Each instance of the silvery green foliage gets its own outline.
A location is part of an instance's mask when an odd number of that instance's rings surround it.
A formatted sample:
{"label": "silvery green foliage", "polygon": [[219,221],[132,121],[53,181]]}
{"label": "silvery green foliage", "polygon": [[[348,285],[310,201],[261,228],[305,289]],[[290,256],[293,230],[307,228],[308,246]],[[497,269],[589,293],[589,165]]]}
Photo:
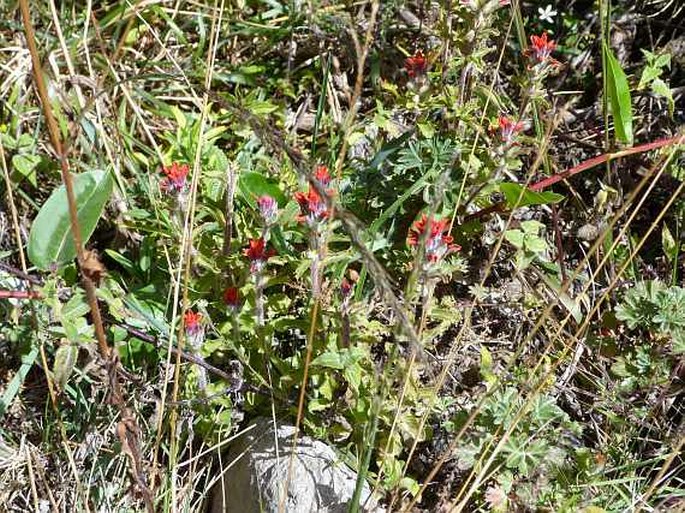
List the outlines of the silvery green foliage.
{"label": "silvery green foliage", "polygon": [[639,328],[657,331],[672,338],[675,352],[680,353],[685,352],[685,289],[675,286],[668,287],[659,281],[646,281],[636,285],[626,293],[621,304],[615,310],[617,319],[625,322],[630,329],[635,329]]}

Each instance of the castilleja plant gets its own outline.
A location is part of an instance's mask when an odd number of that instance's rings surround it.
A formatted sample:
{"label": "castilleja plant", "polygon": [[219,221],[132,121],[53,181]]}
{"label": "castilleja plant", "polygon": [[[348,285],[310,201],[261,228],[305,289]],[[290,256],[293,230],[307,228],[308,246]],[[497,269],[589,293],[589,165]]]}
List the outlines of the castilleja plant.
{"label": "castilleja plant", "polygon": [[[203,359],[201,352],[204,341],[204,328],[202,325],[202,315],[189,309],[184,315],[184,324],[186,340],[193,355],[197,358]],[[194,365],[197,376],[197,385],[199,390],[203,392],[206,390],[208,382],[207,373],[206,369],[199,365]]]}
{"label": "castilleja plant", "polygon": [[[320,267],[325,247],[325,241],[327,221],[330,215],[324,200],[314,188],[310,185],[307,193],[299,191],[295,193],[295,199],[300,207],[301,213],[298,219],[307,225],[310,231],[311,267],[312,294],[315,298],[319,296],[321,289],[320,285],[321,275]],[[330,196],[334,193],[331,189],[327,189],[331,182],[331,178],[327,166],[320,165],[315,169],[314,177]]]}
{"label": "castilleja plant", "polygon": [[258,327],[264,325],[264,307],[263,303],[264,269],[269,258],[275,254],[274,249],[267,249],[265,238],[251,239],[248,246],[243,252],[250,262],[250,271],[253,277],[255,285],[255,314]]}
{"label": "castilleja plant", "polygon": [[429,218],[423,213],[421,218],[414,223],[410,229],[407,238],[407,244],[413,248],[418,248],[421,243],[425,240],[424,252],[422,265],[426,271],[430,270],[439,264],[447,255],[461,250],[460,246],[453,243],[453,238],[445,233],[448,227],[449,222],[447,219],[437,220],[433,218]]}
{"label": "castilleja plant", "polygon": [[180,209],[183,210],[188,189],[187,178],[189,172],[189,168],[187,164],[181,164],[177,162],[173,162],[170,166],[162,166],[162,173],[164,176],[159,183],[160,190],[167,196],[175,200]]}

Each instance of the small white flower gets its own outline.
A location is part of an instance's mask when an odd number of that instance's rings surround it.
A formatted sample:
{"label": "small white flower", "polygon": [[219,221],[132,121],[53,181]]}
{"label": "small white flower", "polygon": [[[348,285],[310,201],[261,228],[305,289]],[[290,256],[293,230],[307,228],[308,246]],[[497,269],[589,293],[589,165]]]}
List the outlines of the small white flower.
{"label": "small white flower", "polygon": [[541,21],[545,21],[549,23],[554,23],[554,17],[558,14],[556,10],[553,10],[552,5],[548,4],[544,9],[538,7],[539,17]]}

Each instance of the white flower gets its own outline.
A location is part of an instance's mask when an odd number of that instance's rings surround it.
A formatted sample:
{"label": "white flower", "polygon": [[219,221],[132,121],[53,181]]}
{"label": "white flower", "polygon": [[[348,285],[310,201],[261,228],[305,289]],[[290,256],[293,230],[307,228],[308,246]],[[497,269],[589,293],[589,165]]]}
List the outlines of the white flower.
{"label": "white flower", "polygon": [[551,24],[554,22],[554,17],[558,14],[556,10],[553,10],[552,5],[548,4],[544,9],[538,7],[539,16],[541,21],[545,21]]}

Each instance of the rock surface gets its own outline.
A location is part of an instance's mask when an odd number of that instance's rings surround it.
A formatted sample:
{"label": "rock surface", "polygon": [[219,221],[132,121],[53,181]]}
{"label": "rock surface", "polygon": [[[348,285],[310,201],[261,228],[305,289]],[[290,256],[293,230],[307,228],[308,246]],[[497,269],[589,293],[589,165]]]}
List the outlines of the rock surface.
{"label": "rock surface", "polygon": [[[231,446],[225,466],[232,465],[212,490],[210,513],[278,513],[282,487],[286,484],[295,426],[277,424],[278,457],[272,419],[260,418],[253,421],[254,428],[237,439]],[[346,513],[354,492],[357,474],[343,463],[331,447],[324,443],[305,436],[299,436],[285,504],[285,513]],[[360,503],[364,504],[371,492],[365,483]],[[362,511],[371,512],[381,512],[381,508],[368,506]]]}

